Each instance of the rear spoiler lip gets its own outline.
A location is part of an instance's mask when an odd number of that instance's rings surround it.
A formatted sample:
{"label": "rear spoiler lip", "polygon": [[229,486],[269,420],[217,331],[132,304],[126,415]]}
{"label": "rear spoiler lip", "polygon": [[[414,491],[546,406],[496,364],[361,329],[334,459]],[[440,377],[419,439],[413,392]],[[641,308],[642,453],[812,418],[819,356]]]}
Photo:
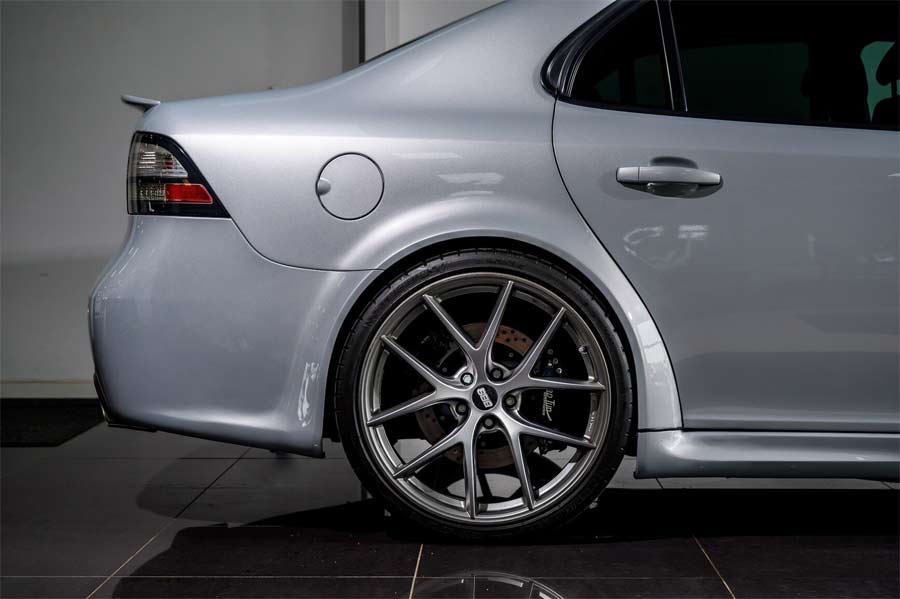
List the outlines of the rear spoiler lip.
{"label": "rear spoiler lip", "polygon": [[122,102],[128,105],[136,107],[145,112],[162,103],[160,100],[152,99],[131,95],[123,95],[121,98]]}

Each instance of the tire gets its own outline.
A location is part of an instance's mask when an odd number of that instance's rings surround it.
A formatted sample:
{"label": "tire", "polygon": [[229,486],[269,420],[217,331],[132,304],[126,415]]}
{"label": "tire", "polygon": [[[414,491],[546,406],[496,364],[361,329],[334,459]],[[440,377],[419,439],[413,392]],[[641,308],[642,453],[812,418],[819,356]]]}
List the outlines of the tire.
{"label": "tire", "polygon": [[578,277],[541,258],[517,251],[494,249],[470,249],[435,256],[394,275],[357,314],[345,338],[333,375],[336,423],[350,463],[366,488],[383,502],[389,512],[442,535],[468,540],[494,540],[535,534],[562,525],[581,513],[600,493],[616,471],[628,446],[633,408],[631,377],[622,343],[601,302]]}

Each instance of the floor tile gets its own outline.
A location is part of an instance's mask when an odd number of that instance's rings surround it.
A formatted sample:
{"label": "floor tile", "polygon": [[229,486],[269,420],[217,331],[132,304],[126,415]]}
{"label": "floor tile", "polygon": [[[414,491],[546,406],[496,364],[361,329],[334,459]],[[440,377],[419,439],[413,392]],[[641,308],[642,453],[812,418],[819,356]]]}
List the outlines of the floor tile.
{"label": "floor tile", "polygon": [[14,577],[2,576],[0,580],[0,596],[5,599],[46,598],[50,599],[75,598],[83,598],[87,596],[104,581],[105,577]]}
{"label": "floor tile", "polygon": [[646,539],[676,537],[690,537],[690,530],[683,518],[677,517],[677,506],[673,506],[673,497],[682,492],[666,491],[662,492],[652,489],[608,489],[603,491],[594,503],[571,523],[563,527],[558,528],[548,535],[542,535],[542,539],[553,540],[560,542],[587,542],[603,540],[628,539]]}
{"label": "floor tile", "polygon": [[250,448],[243,457],[243,459],[318,459],[296,454],[279,452],[274,452],[270,450],[258,448]]}
{"label": "floor tile", "polygon": [[661,491],[609,489],[600,496],[594,506],[569,525],[541,535],[537,539],[501,545],[478,545],[468,546],[445,543],[425,543],[419,573],[425,577],[453,577],[462,572],[489,571],[527,578],[605,577],[715,577],[715,573],[694,541],[687,527],[674,514],[670,499]]}
{"label": "floor tile", "polygon": [[714,572],[692,539],[674,537],[654,539],[605,540],[592,543],[581,542],[572,544],[512,545],[503,547],[476,545],[463,547],[451,545],[425,545],[420,566],[420,575],[430,577],[453,577],[459,572],[482,570],[496,571],[512,575],[532,578],[547,577],[684,577],[715,577]]}
{"label": "floor tile", "polygon": [[718,578],[526,578],[504,573],[483,571],[475,573],[466,573],[456,577],[438,578],[417,578],[414,597],[418,599],[465,599],[533,598],[538,597],[547,599],[562,598],[569,599],[611,597],[720,597],[727,598],[729,594]]}
{"label": "floor tile", "polygon": [[5,575],[68,575],[106,576],[201,493],[204,489],[235,460],[149,460],[127,459],[90,460],[61,460],[49,459],[4,479],[2,490],[2,528],[0,538],[4,550],[0,556],[0,570]]}
{"label": "floor tile", "polygon": [[896,580],[900,577],[898,544],[896,535],[847,535],[810,534],[806,535],[785,535],[726,537],[702,536],[698,539],[725,579],[755,577],[763,578],[782,577],[809,578],[845,577],[858,579],[892,577]]}
{"label": "floor tile", "polygon": [[208,522],[225,522],[235,524],[248,524],[274,516],[358,501],[362,498],[362,486],[347,462],[343,460],[277,459],[241,459],[184,513],[184,519]]}
{"label": "floor tile", "polygon": [[408,597],[412,577],[367,578],[363,577],[289,577],[153,578],[117,578],[110,580],[94,597],[98,599],[106,597],[143,598],[175,597],[190,598],[221,597],[285,598],[334,598],[391,599]]}
{"label": "floor tile", "polygon": [[436,578],[417,578],[413,598],[418,599],[498,599],[503,598],[518,599],[535,598],[552,599],[563,598],[568,599],[614,597],[618,598],[635,597],[683,598],[692,597],[704,598],[719,597],[728,598],[727,591],[718,578],[548,578],[533,579],[499,572],[481,571],[473,573],[461,573],[458,577]]}
{"label": "floor tile", "polygon": [[685,491],[675,500],[696,532],[698,540],[738,596],[878,596],[886,590],[895,590],[900,576],[900,518],[896,494],[882,491],[838,490],[734,490],[702,491]]}
{"label": "floor tile", "polygon": [[58,448],[50,447],[5,447],[0,449],[0,477],[7,477],[23,469],[32,467],[39,461],[45,458],[53,456],[58,450]]}
{"label": "floor tile", "polygon": [[385,518],[381,506],[371,501],[312,510],[280,514],[272,513],[268,518],[246,525],[210,524],[200,525],[195,521],[180,519],[144,549],[118,573],[122,576],[181,577],[245,576],[413,576],[419,550],[419,541],[408,537],[402,529],[394,530],[389,518]]}
{"label": "floor tile", "polygon": [[785,598],[802,598],[817,599],[822,597],[855,599],[862,598],[895,599],[900,595],[900,583],[897,578],[883,577],[866,578],[850,577],[827,577],[801,578],[790,576],[771,577],[755,575],[750,577],[738,577],[728,579],[729,585],[737,597],[767,599],[774,597]]}
{"label": "floor tile", "polygon": [[633,475],[636,467],[636,459],[629,456],[624,458],[619,468],[606,488],[613,489],[644,489],[657,490],[661,488],[656,479],[635,479]]}
{"label": "floor tile", "polygon": [[719,578],[707,577],[699,578],[678,577],[674,578],[647,578],[633,579],[621,578],[601,579],[593,578],[571,579],[539,579],[539,583],[545,583],[558,591],[560,596],[569,599],[608,597],[694,598],[729,598],[729,593]]}
{"label": "floor tile", "polygon": [[704,548],[739,597],[896,597],[900,575],[898,493],[885,484],[850,481],[700,479],[677,482],[633,479],[634,458],[624,460],[610,486],[577,521],[529,541],[476,545],[448,543],[390,517],[376,501],[361,499],[361,487],[338,444],[325,443],[330,460],[315,460],[158,433],[151,434],[99,426],[58,447],[39,451],[21,447],[0,450],[2,474],[0,596],[84,597],[139,548],[148,543],[119,573],[103,585],[97,596],[138,597],[305,597],[407,597],[423,542],[415,597],[725,597],[725,589],[700,547]]}
{"label": "floor tile", "polygon": [[900,530],[899,494],[884,491],[836,490],[718,490],[696,490],[668,491],[667,496],[693,530],[701,536],[742,539],[747,536],[789,537],[798,535],[825,536],[853,535],[880,537],[897,535]]}
{"label": "floor tile", "polygon": [[60,458],[135,458],[158,459],[185,458],[238,458],[248,449],[238,445],[217,442],[160,432],[148,432],[100,425],[91,429],[60,446]]}

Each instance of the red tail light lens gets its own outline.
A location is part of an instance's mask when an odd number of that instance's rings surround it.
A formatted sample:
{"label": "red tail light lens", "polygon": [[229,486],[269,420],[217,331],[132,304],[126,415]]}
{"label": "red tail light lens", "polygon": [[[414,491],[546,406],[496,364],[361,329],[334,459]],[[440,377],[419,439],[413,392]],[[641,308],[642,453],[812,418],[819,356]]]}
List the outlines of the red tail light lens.
{"label": "red tail light lens", "polygon": [[156,134],[138,132],[132,139],[128,168],[128,213],[135,214],[228,218],[228,214],[218,200],[209,185],[183,150],[170,138]]}
{"label": "red tail light lens", "polygon": [[214,200],[203,185],[191,183],[167,183],[165,186],[165,201],[177,203],[204,204],[210,205],[214,203]]}

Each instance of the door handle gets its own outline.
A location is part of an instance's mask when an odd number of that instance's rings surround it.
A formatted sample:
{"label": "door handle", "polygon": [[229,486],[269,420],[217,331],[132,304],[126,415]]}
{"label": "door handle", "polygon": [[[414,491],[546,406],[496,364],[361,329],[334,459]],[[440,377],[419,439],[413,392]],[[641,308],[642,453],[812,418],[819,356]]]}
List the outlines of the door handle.
{"label": "door handle", "polygon": [[617,169],[616,176],[617,181],[624,184],[634,185],[663,184],[668,185],[713,186],[721,184],[721,176],[717,173],[701,170],[696,168],[673,166],[641,166],[637,167],[621,167]]}

